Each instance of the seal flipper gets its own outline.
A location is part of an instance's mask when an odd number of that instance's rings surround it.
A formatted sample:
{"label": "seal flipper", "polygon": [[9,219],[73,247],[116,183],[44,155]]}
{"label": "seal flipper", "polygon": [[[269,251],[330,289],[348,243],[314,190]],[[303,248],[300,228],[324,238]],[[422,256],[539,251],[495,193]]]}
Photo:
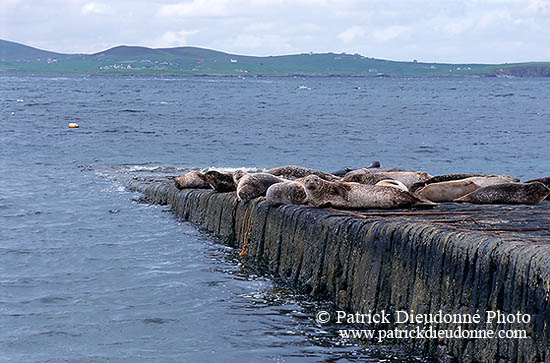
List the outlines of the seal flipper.
{"label": "seal flipper", "polygon": [[341,185],[336,186],[337,191],[340,196],[346,201],[350,201],[350,193],[351,187],[345,184],[341,184]]}

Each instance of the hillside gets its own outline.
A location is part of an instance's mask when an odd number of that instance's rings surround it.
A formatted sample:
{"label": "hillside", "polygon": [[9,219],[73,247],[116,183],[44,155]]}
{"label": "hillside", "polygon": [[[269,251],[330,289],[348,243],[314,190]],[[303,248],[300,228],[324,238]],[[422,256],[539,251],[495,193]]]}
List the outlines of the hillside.
{"label": "hillside", "polygon": [[359,54],[313,53],[263,57],[236,55],[197,47],[151,48],[136,46],[119,46],[92,54],[64,54],[46,51],[9,41],[0,40],[0,71],[33,72],[55,72],[101,74],[122,73],[140,74],[157,73],[205,75],[264,75],[268,76],[301,75],[313,75],[328,76],[332,75],[383,76],[426,76],[459,75],[532,77],[541,76],[550,76],[550,63],[528,63],[499,65],[483,64],[453,64],[391,61],[366,57]]}

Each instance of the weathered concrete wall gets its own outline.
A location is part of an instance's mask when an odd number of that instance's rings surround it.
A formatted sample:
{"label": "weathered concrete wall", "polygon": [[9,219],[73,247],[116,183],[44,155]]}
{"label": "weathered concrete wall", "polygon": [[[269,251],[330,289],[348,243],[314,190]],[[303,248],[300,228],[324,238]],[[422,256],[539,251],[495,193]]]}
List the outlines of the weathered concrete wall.
{"label": "weathered concrete wall", "polygon": [[[426,352],[440,357],[445,354],[464,362],[550,362],[550,246],[546,243],[499,238],[478,233],[453,232],[425,223],[410,223],[360,219],[310,207],[292,205],[273,207],[258,199],[247,203],[237,202],[233,194],[201,190],[178,190],[165,183],[152,183],[136,181],[130,184],[130,190],[142,192],[149,202],[170,205],[177,216],[202,226],[236,247],[242,246],[245,236],[248,247],[246,258],[248,263],[284,278],[305,292],[335,302],[340,308],[353,312],[405,310],[421,313],[478,313],[485,315],[486,310],[499,310],[505,313],[523,312],[532,316],[531,324],[498,324],[498,329],[528,329],[527,339],[435,339],[410,341]],[[488,329],[483,321],[479,324],[462,325],[462,329]],[[435,324],[435,329],[455,329],[457,325]]]}

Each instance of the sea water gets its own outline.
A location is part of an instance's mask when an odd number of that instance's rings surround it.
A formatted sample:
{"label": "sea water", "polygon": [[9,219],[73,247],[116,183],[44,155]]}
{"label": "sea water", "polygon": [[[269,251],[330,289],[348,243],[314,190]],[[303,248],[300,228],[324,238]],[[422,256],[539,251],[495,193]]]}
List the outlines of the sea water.
{"label": "sea water", "polygon": [[[263,168],[294,164],[331,171],[345,167],[363,167],[378,159],[383,166],[423,170],[434,174],[460,172],[504,173],[524,179],[550,175],[550,79],[444,78],[264,78],[144,76],[34,75],[33,74],[0,74],[0,328],[0,361],[12,362],[104,362],[355,361],[407,361],[423,359],[400,349],[363,345],[338,338],[336,327],[316,324],[314,315],[323,305],[242,268],[234,251],[190,224],[176,220],[167,208],[138,203],[140,197],[124,190],[128,178],[143,175],[178,175],[191,168]],[[68,129],[69,122],[79,123],[80,129]]]}

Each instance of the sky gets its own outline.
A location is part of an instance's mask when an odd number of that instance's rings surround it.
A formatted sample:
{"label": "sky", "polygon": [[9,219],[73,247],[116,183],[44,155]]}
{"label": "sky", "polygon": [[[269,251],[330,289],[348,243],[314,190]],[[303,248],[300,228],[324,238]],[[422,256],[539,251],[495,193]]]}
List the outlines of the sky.
{"label": "sky", "polygon": [[185,0],[0,0],[0,39],[14,41],[43,49],[64,53],[94,53],[119,45],[136,45],[154,47],[198,46],[238,54],[263,56],[312,52],[359,53],[364,56],[395,60],[430,62],[469,63],[497,63],[535,61],[550,61],[550,0],[475,0],[467,1],[439,0]]}

